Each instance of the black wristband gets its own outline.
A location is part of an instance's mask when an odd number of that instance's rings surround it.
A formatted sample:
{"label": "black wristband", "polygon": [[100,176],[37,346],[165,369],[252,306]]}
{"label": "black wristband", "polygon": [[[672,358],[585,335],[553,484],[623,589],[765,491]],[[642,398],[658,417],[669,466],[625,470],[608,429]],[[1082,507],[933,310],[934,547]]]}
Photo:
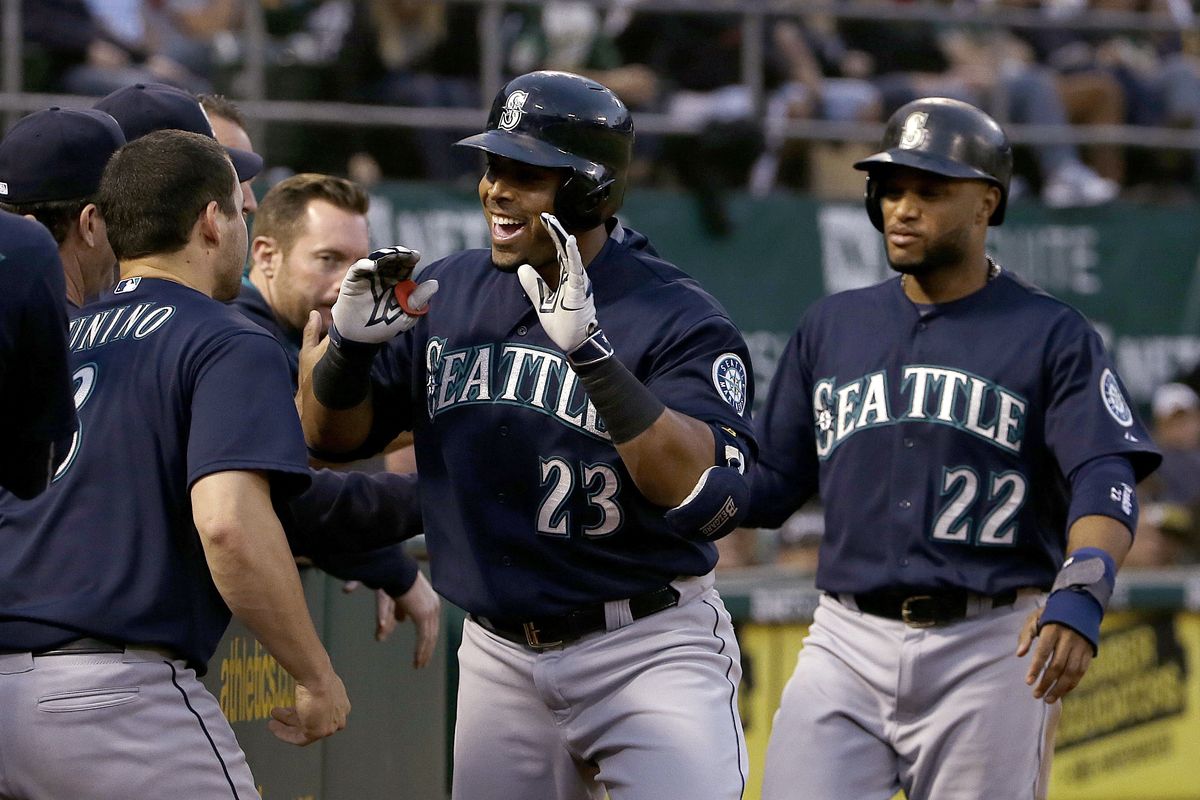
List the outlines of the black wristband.
{"label": "black wristband", "polygon": [[318,402],[331,410],[345,410],[359,405],[366,397],[370,388],[370,372],[372,363],[381,345],[361,343],[343,339],[335,327],[331,324],[327,349],[313,369],[313,393]]}
{"label": "black wristband", "polygon": [[[631,440],[645,431],[659,418],[667,407],[616,358],[606,357],[580,364],[570,358],[578,349],[567,357],[587,394],[603,421],[614,444],[622,444]],[[606,348],[610,355],[613,351],[600,330],[587,341],[599,340],[595,351]]]}

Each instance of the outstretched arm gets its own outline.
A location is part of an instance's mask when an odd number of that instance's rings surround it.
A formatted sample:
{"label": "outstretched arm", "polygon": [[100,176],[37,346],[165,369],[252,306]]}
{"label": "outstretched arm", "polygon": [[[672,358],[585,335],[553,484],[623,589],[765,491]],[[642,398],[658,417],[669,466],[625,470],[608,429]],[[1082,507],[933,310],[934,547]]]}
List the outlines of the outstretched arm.
{"label": "outstretched arm", "polygon": [[410,278],[420,254],[399,246],[378,251],[352,265],[345,276],[332,311],[333,321],[327,338],[319,345],[314,344],[319,330],[312,322],[306,326],[299,370],[298,408],[307,443],[319,451],[336,454],[352,452],[365,441],[371,429],[374,413],[370,392],[372,363],[381,346],[403,331],[409,330],[426,310],[430,299],[439,286],[433,279],[416,285]]}
{"label": "outstretched arm", "polygon": [[311,621],[295,565],[281,526],[273,510],[268,479],[261,472],[225,471],[200,477],[191,490],[193,516],[214,583],[233,614],[243,621],[297,683],[296,707],[272,709],[271,730],[279,739],[303,746],[344,728],[350,706],[343,683],[336,673]]}

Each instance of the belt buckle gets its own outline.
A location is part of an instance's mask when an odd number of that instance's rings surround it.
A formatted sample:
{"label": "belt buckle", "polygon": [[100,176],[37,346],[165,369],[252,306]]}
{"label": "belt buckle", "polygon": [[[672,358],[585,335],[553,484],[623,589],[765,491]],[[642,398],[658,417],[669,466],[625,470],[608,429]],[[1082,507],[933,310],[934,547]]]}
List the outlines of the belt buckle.
{"label": "belt buckle", "polygon": [[[916,595],[905,598],[902,602],[900,607],[902,620],[905,624],[915,628],[924,628],[936,626],[937,622],[931,616],[924,619],[918,618],[914,618],[915,611],[910,604],[917,602],[927,601],[932,604],[934,598],[930,595]],[[933,610],[931,605],[930,612]]]}
{"label": "belt buckle", "polygon": [[542,650],[563,645],[563,640],[551,641],[542,641],[540,637],[540,631],[533,622],[527,622],[522,624],[526,640],[526,644],[532,649],[537,650]]}

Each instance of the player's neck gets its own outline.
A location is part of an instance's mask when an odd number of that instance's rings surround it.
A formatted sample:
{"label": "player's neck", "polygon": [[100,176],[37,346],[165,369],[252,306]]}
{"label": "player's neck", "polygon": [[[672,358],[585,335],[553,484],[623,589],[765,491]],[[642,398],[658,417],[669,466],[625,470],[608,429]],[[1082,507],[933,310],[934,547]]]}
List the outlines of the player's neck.
{"label": "player's neck", "polygon": [[166,267],[158,260],[153,257],[120,262],[120,274],[122,279],[133,277],[142,277],[166,280],[183,285],[212,297],[212,291],[190,276],[183,274],[178,270]]}
{"label": "player's neck", "polygon": [[942,304],[961,299],[980,290],[999,273],[999,265],[983,255],[982,263],[962,264],[950,269],[934,270],[920,275],[908,274],[901,274],[901,285],[907,297],[915,303],[922,304]]}
{"label": "player's neck", "polygon": [[71,249],[60,246],[59,250],[60,260],[63,266],[66,292],[66,299],[77,308],[82,308],[85,299],[84,282],[82,271],[82,267],[77,256]]}

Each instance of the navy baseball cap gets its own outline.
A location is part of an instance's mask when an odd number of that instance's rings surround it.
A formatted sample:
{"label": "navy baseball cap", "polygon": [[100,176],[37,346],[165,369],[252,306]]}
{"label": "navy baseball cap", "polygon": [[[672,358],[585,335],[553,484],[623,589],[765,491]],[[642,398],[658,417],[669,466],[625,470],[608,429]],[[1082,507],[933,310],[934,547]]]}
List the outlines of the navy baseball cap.
{"label": "navy baseball cap", "polygon": [[[183,130],[215,138],[212,126],[198,99],[188,92],[165,84],[153,83],[139,83],[116,90],[97,102],[93,107],[112,115],[120,125],[128,142],[154,131],[168,129]],[[226,147],[240,182],[245,182],[256,176],[263,168],[263,158],[253,152]]]}
{"label": "navy baseball cap", "polygon": [[111,116],[99,110],[51,107],[20,119],[0,142],[0,202],[23,204],[87,198],[97,192],[103,171],[109,159],[126,141],[121,128]]}

